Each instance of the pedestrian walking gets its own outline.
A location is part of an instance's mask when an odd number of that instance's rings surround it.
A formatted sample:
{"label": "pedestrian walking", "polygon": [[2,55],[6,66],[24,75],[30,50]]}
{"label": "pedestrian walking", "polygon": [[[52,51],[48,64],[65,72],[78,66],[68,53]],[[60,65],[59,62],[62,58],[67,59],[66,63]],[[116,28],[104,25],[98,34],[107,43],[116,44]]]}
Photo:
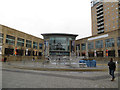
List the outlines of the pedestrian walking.
{"label": "pedestrian walking", "polygon": [[113,59],[112,57],[108,63],[109,69],[109,73],[112,77],[112,80],[110,81],[114,81],[115,78],[114,73],[116,69],[116,65],[114,61],[113,63]]}
{"label": "pedestrian walking", "polygon": [[8,61],[7,60],[6,56],[5,58],[4,56],[4,62]]}

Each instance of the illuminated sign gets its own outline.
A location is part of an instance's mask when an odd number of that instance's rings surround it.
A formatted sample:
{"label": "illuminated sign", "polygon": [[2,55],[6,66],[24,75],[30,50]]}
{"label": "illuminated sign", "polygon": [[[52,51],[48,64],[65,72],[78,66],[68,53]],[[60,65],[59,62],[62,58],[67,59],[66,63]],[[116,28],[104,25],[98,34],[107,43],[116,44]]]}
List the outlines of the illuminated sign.
{"label": "illuminated sign", "polygon": [[90,40],[94,40],[107,37],[110,35],[106,34],[105,35],[97,36],[98,37],[93,37],[88,39],[90,42]]}

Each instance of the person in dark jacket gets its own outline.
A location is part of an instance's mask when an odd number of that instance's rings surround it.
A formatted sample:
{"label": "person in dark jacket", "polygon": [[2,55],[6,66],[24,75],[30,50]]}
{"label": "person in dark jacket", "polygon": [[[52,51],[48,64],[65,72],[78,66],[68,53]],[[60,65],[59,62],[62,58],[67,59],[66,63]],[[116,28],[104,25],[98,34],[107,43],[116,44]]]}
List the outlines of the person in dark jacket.
{"label": "person in dark jacket", "polygon": [[4,62],[8,61],[7,60],[6,56],[5,58],[4,56]]}
{"label": "person in dark jacket", "polygon": [[115,78],[114,73],[116,69],[116,66],[115,61],[114,63],[112,57],[109,63],[108,62],[109,69],[109,73],[112,77],[112,80],[110,81],[114,81]]}

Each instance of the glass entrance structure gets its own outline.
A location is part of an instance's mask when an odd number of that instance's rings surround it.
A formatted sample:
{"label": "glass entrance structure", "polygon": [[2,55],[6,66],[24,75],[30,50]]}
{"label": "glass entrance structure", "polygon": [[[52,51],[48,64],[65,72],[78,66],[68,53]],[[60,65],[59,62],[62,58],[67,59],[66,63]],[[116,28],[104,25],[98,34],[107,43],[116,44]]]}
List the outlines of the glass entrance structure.
{"label": "glass entrance structure", "polygon": [[[44,38],[45,41],[44,45],[45,43],[45,50],[48,50],[46,51],[50,53],[47,53],[48,57],[49,55],[52,56],[69,56],[70,55],[71,47],[71,41],[75,40],[77,38],[75,37],[79,35],[67,34],[56,33],[53,33],[49,34],[42,34]],[[47,45],[46,43],[47,41]]]}

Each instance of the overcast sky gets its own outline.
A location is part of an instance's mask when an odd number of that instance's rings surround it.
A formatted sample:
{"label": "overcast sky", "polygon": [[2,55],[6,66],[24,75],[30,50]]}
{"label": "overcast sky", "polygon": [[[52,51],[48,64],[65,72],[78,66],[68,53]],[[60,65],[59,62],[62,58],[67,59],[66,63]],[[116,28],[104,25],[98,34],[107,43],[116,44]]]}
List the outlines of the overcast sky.
{"label": "overcast sky", "polygon": [[65,33],[76,34],[80,35],[76,38],[78,39],[86,37],[91,35],[91,5],[90,0],[0,0],[0,24],[5,25],[7,26],[29,34],[31,34],[38,37],[43,38],[41,35],[43,33]]}

